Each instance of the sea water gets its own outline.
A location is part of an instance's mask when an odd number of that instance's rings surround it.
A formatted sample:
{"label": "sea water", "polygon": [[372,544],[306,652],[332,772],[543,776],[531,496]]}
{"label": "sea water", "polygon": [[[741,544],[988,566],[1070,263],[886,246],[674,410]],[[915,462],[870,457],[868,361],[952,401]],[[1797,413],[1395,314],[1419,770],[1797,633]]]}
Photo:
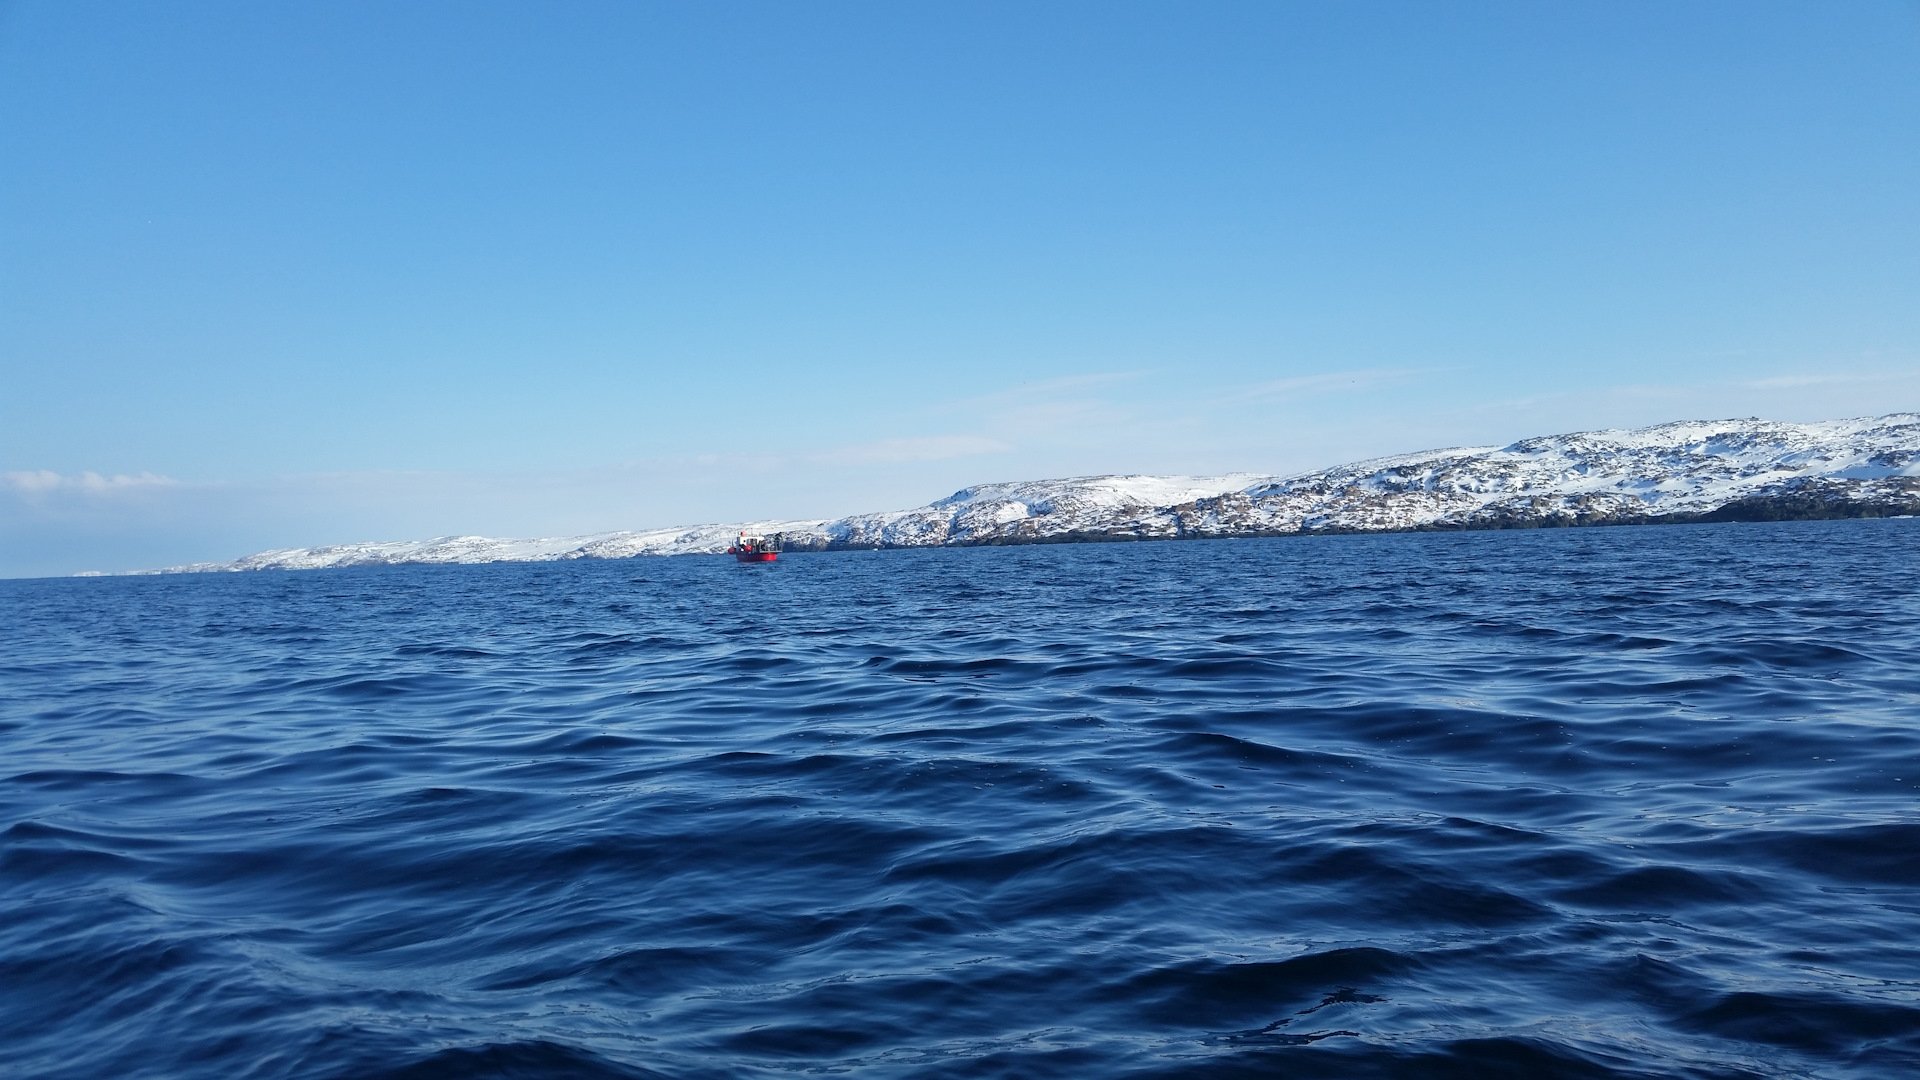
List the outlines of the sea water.
{"label": "sea water", "polygon": [[721,557],[0,582],[0,1074],[39,1077],[1103,1077],[1262,1076],[1891,1077],[1920,1073],[1920,526],[1898,520],[803,554],[752,567]]}

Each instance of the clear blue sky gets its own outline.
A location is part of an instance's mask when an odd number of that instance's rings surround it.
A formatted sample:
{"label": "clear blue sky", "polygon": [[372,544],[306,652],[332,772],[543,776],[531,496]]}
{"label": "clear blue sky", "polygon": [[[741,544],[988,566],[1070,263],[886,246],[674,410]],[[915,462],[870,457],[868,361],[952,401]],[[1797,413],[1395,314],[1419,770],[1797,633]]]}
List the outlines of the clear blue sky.
{"label": "clear blue sky", "polygon": [[1385,453],[1689,418],[1823,419],[1920,408],[1920,4],[1907,0],[1828,2],[660,3],[0,1],[0,577],[149,567],[291,546],[462,533],[523,537],[907,507],[975,482],[1114,472],[1292,472]]}

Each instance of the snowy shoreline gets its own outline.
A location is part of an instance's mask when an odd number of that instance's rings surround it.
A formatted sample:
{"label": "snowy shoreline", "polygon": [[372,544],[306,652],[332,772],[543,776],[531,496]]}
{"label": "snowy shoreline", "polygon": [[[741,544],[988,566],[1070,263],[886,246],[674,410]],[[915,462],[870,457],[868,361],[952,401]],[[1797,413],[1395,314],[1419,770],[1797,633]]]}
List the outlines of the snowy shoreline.
{"label": "snowy shoreline", "polygon": [[1920,512],[1920,412],[1796,425],[1755,420],[1685,421],[1626,431],[1609,430],[1530,438],[1504,446],[1434,450],[1374,459],[1295,476],[1103,476],[976,485],[918,508],[829,519],[770,520],[539,539],[498,539],[470,536],[270,550],[223,563],[200,563],[134,573],[155,574],[407,564],[480,563],[720,553],[740,531],[785,535],[788,549],[798,551],[1652,523],[1809,517],[1903,516]]}

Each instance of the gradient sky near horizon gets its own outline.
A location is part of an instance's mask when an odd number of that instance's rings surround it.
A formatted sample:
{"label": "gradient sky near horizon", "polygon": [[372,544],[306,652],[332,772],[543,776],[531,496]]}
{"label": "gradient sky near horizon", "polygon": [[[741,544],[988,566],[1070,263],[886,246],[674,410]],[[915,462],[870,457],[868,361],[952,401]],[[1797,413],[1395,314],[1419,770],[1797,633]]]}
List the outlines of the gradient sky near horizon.
{"label": "gradient sky near horizon", "polygon": [[907,508],[976,482],[1101,473],[1294,473],[1369,456],[1594,428],[1737,416],[1803,421],[1920,409],[1920,2],[1214,2],[884,3],[0,1],[0,577],[36,576],[229,559],[266,548],[457,534],[531,536]]}

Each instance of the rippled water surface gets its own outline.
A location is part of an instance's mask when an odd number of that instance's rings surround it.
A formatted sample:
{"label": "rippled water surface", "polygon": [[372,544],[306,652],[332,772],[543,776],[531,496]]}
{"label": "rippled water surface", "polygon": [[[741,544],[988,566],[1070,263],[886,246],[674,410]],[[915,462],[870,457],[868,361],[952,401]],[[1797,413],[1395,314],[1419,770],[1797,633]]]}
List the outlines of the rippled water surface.
{"label": "rippled water surface", "polygon": [[768,567],[704,558],[0,583],[0,1073],[46,1077],[602,1077],[1901,1076],[1920,1070],[1920,525],[1904,520],[792,555]]}

